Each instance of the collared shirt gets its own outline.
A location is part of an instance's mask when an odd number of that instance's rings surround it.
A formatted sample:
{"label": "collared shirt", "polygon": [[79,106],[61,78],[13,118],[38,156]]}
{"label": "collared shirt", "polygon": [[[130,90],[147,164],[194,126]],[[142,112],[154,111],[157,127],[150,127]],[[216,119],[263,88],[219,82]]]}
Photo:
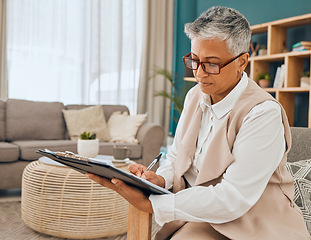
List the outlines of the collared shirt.
{"label": "collared shirt", "polygon": [[[201,125],[197,142],[197,148],[195,154],[195,159],[192,166],[185,174],[185,178],[191,187],[174,194],[162,195],[151,195],[149,198],[152,204],[156,220],[159,225],[175,220],[198,222],[223,223],[234,220],[247,212],[258,200],[262,194],[270,178],[282,159],[285,149],[284,128],[282,122],[281,110],[279,105],[273,101],[268,100],[254,107],[244,118],[240,129],[233,146],[232,153],[235,160],[227,169],[223,176],[222,182],[213,187],[193,186],[203,161],[203,157],[214,135],[222,124],[227,118],[239,98],[246,88],[248,83],[248,76],[243,72],[243,77],[231,92],[221,101],[211,106],[210,95],[203,95],[200,104],[202,115]],[[157,170],[157,174],[161,175],[165,180],[165,186],[168,190],[173,184],[174,168],[178,149],[174,141],[166,158],[162,166]],[[181,116],[178,125],[183,125],[183,116]],[[177,127],[175,138],[179,138],[179,132]],[[186,97],[184,109],[188,107]]]}

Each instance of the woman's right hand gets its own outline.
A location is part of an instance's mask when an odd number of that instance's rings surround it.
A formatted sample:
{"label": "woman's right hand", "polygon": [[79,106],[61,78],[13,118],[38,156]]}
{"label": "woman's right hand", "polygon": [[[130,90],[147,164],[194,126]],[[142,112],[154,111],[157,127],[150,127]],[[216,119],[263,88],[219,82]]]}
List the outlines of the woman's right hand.
{"label": "woman's right hand", "polygon": [[165,182],[164,178],[152,171],[146,171],[147,168],[143,165],[139,164],[133,164],[129,166],[129,168],[130,172],[137,176],[147,180],[152,183],[164,188],[165,186]]}

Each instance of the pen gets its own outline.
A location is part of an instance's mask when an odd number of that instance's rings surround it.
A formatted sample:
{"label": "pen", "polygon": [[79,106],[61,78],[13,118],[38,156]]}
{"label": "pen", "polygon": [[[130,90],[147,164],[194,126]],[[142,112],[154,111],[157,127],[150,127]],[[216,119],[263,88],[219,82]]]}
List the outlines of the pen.
{"label": "pen", "polygon": [[160,153],[150,164],[147,168],[146,171],[148,171],[156,164],[157,164],[160,159],[162,155],[162,153]]}

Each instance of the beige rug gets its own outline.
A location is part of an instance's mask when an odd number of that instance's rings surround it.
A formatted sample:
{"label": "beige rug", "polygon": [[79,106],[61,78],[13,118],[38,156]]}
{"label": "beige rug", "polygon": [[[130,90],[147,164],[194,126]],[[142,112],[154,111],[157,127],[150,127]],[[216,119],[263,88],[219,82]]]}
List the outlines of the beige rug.
{"label": "beige rug", "polygon": [[[20,201],[9,201],[7,202],[0,202],[0,240],[46,240],[44,239],[51,240],[60,240],[65,238],[60,238],[46,235],[36,232],[26,226],[21,218],[21,205]],[[126,234],[120,236],[105,238],[99,238],[102,240],[126,240]],[[160,228],[153,220],[152,235],[153,237],[156,231]]]}

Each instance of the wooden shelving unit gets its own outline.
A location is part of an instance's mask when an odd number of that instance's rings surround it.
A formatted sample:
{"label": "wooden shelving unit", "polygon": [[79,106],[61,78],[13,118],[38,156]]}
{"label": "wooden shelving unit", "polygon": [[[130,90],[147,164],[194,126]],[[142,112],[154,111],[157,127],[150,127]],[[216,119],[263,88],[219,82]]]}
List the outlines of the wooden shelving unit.
{"label": "wooden shelving unit", "polygon": [[[311,24],[311,14],[307,14],[299,16],[288,18],[257,25],[251,26],[253,35],[264,33],[267,33],[267,55],[261,56],[250,57],[247,70],[250,77],[255,80],[260,73],[269,72],[270,64],[274,62],[283,62],[285,66],[285,72],[284,87],[280,88],[264,88],[268,92],[274,94],[275,98],[282,104],[287,114],[291,126],[294,126],[295,98],[296,93],[309,93],[308,123],[308,127],[311,128],[311,88],[300,88],[300,77],[304,67],[304,61],[311,58],[311,51],[291,52],[281,53],[286,47],[286,43],[287,29],[300,26],[302,25]],[[311,69],[310,65],[309,70]]]}

